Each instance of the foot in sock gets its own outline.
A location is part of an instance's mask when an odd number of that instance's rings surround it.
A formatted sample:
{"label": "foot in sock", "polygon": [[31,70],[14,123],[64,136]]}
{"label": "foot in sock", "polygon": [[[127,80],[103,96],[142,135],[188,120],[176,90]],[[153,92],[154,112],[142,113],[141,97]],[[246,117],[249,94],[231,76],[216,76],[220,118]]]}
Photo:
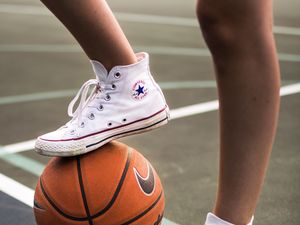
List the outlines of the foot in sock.
{"label": "foot in sock", "polygon": [[[54,156],[72,156],[82,154],[96,149],[108,142],[115,139],[130,135],[144,132],[161,126],[167,123],[169,118],[169,110],[162,92],[149,71],[149,57],[147,53],[137,53],[138,63],[125,66],[115,66],[109,73],[100,62],[95,61],[91,61],[96,78],[88,81],[83,85],[75,97],[71,102],[68,109],[68,113],[72,118],[69,122],[57,130],[38,137],[35,146],[35,151],[43,155]],[[79,97],[80,99],[77,109],[73,112],[73,108]],[[90,86],[94,86],[93,90],[89,93]]]}

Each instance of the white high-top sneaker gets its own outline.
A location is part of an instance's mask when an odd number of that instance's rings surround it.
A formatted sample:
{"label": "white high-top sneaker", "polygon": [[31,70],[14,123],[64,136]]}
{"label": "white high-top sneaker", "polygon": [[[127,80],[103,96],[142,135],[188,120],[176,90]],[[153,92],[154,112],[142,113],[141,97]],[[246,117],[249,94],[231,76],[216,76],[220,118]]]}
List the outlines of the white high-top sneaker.
{"label": "white high-top sneaker", "polygon": [[[224,220],[223,220],[212,213],[208,213],[206,219],[206,221],[204,225],[235,225],[233,224],[228,222]],[[250,221],[247,225],[252,225],[253,223],[254,217],[253,215]]]}
{"label": "white high-top sneaker", "polygon": [[[68,123],[57,130],[38,137],[35,146],[35,150],[41,154],[51,156],[72,156],[82,154],[94,150],[108,142],[115,139],[130,135],[144,132],[161,126],[167,123],[169,118],[169,110],[162,92],[149,71],[149,57],[147,53],[137,53],[138,62],[134,64],[125,66],[116,66],[108,73],[102,64],[96,61],[91,61],[97,79],[92,79],[83,84],[83,85],[68,107],[68,113],[72,118]],[[80,96],[80,101],[74,113],[73,108]],[[95,86],[90,95],[89,90],[90,86]]]}

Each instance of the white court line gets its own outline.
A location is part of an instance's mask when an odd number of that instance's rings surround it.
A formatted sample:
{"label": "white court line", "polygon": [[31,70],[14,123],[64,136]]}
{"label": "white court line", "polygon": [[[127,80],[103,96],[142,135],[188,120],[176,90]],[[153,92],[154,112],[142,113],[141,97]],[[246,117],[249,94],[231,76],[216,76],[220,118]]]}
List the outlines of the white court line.
{"label": "white court line", "polygon": [[180,118],[194,115],[203,113],[217,110],[219,107],[218,99],[213,101],[205,102],[206,103],[201,103],[183,107],[176,109],[171,110],[170,115],[171,120]]}
{"label": "white court line", "polygon": [[[6,96],[0,97],[0,106],[4,105],[29,102],[45,100],[52,100],[58,98],[60,98],[71,97],[75,95],[77,90],[69,89],[71,90],[60,90],[48,92],[40,92],[27,94],[23,94],[10,96]],[[193,81],[180,81],[160,82],[158,83],[162,90],[170,90],[189,89],[212,88],[216,88],[216,81],[214,80],[195,80]],[[287,84],[297,83],[300,81],[298,80],[282,80],[282,84],[286,85]]]}
{"label": "white court line", "polygon": [[[78,90],[74,89],[75,90],[72,89],[68,90],[60,90],[48,92],[41,92],[26,94],[7,96],[0,97],[0,106],[3,105],[13,104],[18,103],[30,102],[44,100],[45,100],[68,97],[74,96]],[[177,81],[163,82],[159,82],[159,86],[164,90],[172,90],[185,89],[208,88],[215,88],[217,83],[213,80],[196,80],[194,81]],[[296,83],[291,81],[290,81],[290,83]]]}
{"label": "white court line", "polygon": [[57,90],[59,91],[46,92],[42,92],[27,94],[20,95],[8,96],[0,97],[0,105],[15,104],[15,103],[28,102],[44,100],[60,98],[66,97],[70,97],[75,95],[77,90]]}
{"label": "white court line", "polygon": [[281,87],[280,92],[280,96],[285,96],[295,94],[300,92],[300,83],[298,83],[294,84],[288,85]]}
{"label": "white court line", "polygon": [[[115,12],[116,17],[120,21],[128,22],[143,23],[153,24],[166,25],[182,26],[191,27],[199,27],[197,20],[195,18],[177,17],[165,16],[145,14],[137,14],[129,13]],[[26,15],[47,16],[53,15],[44,7],[40,6],[28,5],[6,4],[0,4],[0,13],[13,13]],[[300,28],[296,27],[278,26],[274,26],[273,32],[276,34],[291,35],[300,36]]]}
{"label": "white court line", "polygon": [[20,142],[13,144],[8,145],[0,147],[0,156],[6,154],[11,154],[25,151],[30,150],[34,148],[35,140],[34,138],[33,140],[23,141],[25,142]]}
{"label": "white court line", "polygon": [[[71,97],[75,95],[78,90],[74,89],[75,90],[72,89],[68,90],[60,90],[48,92],[41,92],[26,94],[7,96],[0,97],[0,106],[5,105],[19,103],[29,102],[54,99],[60,98]],[[160,82],[158,83],[160,87],[164,90],[173,90],[185,89],[208,88],[215,88],[216,86],[216,81],[214,80],[196,80],[194,81],[180,81]],[[287,81],[290,83],[297,83],[294,81]]]}
{"label": "white court line", "polygon": [[[47,92],[38,92],[34,93],[17,95],[7,96],[0,96],[0,106],[3,105],[19,103],[30,102],[44,100],[60,98],[69,97],[74,96],[78,90],[74,89],[69,89],[65,90],[59,90]],[[216,81],[214,80],[197,80],[191,81],[185,80],[187,81],[178,81],[160,82],[158,83],[160,87],[164,90],[172,90],[185,89],[208,88],[215,88],[216,86]],[[289,81],[289,83],[296,83],[293,81]]]}
{"label": "white court line", "polygon": [[[217,110],[219,107],[218,99],[213,101],[196,104],[172,110],[171,111],[171,119],[175,119],[194,115],[198,114]],[[284,86],[281,87],[280,92],[280,96],[286,96],[298,93],[300,93],[300,83],[295,83],[297,84],[292,84]]]}
{"label": "white court line", "polygon": [[0,191],[10,196],[31,207],[33,207],[34,192],[33,190],[18,182],[0,173]]}
{"label": "white court line", "polygon": [[[170,111],[171,120],[177,119],[185,117],[213,111],[217,110],[219,106],[218,100],[214,100],[212,101],[205,102],[203,103],[195,104],[174,109]],[[34,147],[35,139],[27,141],[13,144],[4,146],[1,147],[0,157],[2,155],[21,152],[33,149]],[[286,96],[294,94],[300,93],[300,83],[295,83],[297,84],[292,84],[281,87],[280,92],[280,96]]]}
{"label": "white court line", "polygon": [[[16,53],[24,52],[35,53],[83,53],[82,49],[78,45],[62,44],[0,44],[0,52],[11,53],[9,52]],[[145,51],[149,53],[154,55],[179,56],[190,56],[211,57],[211,54],[209,50],[205,48],[196,48],[198,47],[192,48],[179,47],[165,46],[134,46],[134,51]],[[296,54],[278,53],[278,57],[280,61],[285,62],[300,62],[300,55]]]}

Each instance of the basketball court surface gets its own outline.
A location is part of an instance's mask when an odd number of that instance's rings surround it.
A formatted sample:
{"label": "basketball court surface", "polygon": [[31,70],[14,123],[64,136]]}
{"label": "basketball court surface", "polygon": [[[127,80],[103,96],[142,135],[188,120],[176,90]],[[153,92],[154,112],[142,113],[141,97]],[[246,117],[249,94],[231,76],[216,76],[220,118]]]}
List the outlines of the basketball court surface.
{"label": "basketball court surface", "polygon": [[[149,52],[153,74],[163,89],[170,107],[172,119],[168,125],[160,129],[144,134],[120,140],[137,149],[151,161],[161,177],[166,195],[166,205],[164,225],[196,225],[203,224],[206,214],[212,207],[216,191],[218,162],[218,104],[211,57],[206,47],[196,22],[194,10],[195,1],[169,0],[160,1],[132,0],[123,1],[111,0],[110,4],[135,50]],[[0,0],[0,146],[0,225],[35,225],[32,209],[33,193],[37,180],[49,158],[40,156],[32,151],[35,137],[41,134],[55,129],[67,121],[67,106],[73,96],[84,81],[93,77],[91,66],[79,46],[61,24],[42,5],[39,1],[29,0]],[[275,0],[275,32],[282,75],[282,101],[278,131],[267,177],[256,215],[255,224],[300,225],[300,219],[300,175],[300,115],[300,2],[296,0]]]}

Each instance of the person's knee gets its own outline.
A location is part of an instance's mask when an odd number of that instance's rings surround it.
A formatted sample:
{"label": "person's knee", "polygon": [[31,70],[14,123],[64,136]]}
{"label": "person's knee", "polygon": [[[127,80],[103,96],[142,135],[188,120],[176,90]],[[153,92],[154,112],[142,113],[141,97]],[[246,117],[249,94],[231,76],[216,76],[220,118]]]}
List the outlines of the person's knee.
{"label": "person's knee", "polygon": [[211,49],[215,47],[219,48],[225,45],[233,47],[238,44],[242,44],[249,39],[267,32],[272,32],[271,26],[272,24],[271,13],[263,15],[257,8],[247,1],[234,1],[204,0],[198,0],[196,11],[197,15],[203,35],[208,45]]}

